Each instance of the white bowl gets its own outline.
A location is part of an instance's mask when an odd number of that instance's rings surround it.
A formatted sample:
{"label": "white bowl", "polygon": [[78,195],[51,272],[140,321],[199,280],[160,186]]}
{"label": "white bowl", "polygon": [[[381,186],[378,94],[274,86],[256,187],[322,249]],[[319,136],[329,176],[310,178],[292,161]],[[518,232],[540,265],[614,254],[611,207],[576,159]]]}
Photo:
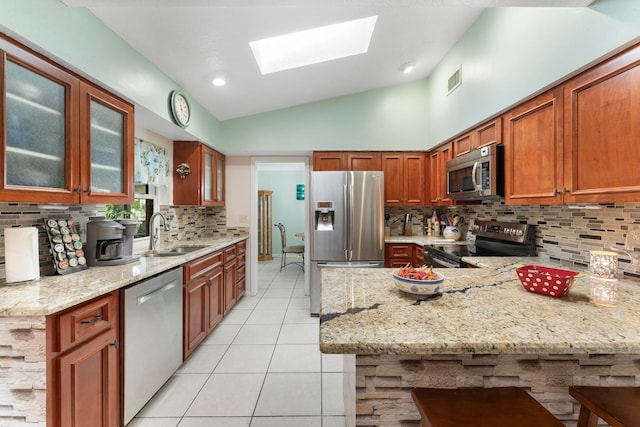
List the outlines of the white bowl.
{"label": "white bowl", "polygon": [[437,278],[433,280],[417,280],[401,277],[394,272],[393,277],[395,285],[403,292],[416,295],[430,295],[438,293],[441,291],[442,284],[444,280],[444,276],[440,273],[434,272]]}

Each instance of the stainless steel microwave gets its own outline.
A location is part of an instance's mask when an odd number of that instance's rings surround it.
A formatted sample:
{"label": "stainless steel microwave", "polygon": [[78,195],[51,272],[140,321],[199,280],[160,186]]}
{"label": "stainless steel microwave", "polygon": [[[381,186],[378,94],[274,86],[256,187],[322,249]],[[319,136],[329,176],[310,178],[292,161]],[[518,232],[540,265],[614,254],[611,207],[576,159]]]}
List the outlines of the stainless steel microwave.
{"label": "stainless steel microwave", "polygon": [[446,164],[446,173],[447,193],[448,197],[454,200],[469,200],[498,199],[504,197],[504,146],[500,144],[494,144],[470,152],[450,160]]}

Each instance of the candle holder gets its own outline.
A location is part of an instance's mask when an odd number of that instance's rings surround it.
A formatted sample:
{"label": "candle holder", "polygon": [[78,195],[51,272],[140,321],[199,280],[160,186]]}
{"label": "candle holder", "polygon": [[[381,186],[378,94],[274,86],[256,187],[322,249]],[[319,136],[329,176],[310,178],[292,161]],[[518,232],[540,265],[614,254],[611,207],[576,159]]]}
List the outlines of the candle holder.
{"label": "candle holder", "polygon": [[594,278],[590,284],[590,303],[600,306],[609,307],[615,307],[617,303],[618,289],[618,279],[598,279]]}
{"label": "candle holder", "polygon": [[618,257],[615,252],[605,251],[590,251],[590,265],[589,269],[593,279],[590,284],[590,302],[596,305],[608,307],[615,307],[617,302],[618,288],[617,274],[618,272]]}
{"label": "candle holder", "polygon": [[593,276],[597,278],[609,279],[613,279],[617,278],[618,266],[618,257],[615,252],[605,251],[590,251],[590,271]]}

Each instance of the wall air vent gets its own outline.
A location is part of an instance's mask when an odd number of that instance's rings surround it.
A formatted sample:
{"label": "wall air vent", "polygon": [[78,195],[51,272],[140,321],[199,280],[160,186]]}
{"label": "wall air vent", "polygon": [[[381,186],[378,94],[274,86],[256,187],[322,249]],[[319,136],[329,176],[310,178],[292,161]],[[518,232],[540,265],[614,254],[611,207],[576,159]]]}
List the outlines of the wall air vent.
{"label": "wall air vent", "polygon": [[455,89],[461,85],[461,66],[449,77],[448,82],[448,94],[451,94]]}

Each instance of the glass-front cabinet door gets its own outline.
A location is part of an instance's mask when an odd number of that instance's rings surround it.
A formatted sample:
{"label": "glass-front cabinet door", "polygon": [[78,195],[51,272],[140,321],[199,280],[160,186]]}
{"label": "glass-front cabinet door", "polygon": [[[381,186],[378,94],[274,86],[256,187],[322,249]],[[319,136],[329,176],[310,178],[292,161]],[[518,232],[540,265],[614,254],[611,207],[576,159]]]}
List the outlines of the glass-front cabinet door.
{"label": "glass-front cabinet door", "polygon": [[5,201],[36,201],[69,203],[77,201],[78,170],[79,138],[77,123],[77,116],[79,80],[61,69],[0,39],[2,59],[0,66],[0,81],[5,81],[3,94],[5,108],[0,121],[2,148],[0,152],[4,172],[0,178],[0,193]]}
{"label": "glass-front cabinet door", "polygon": [[204,205],[214,205],[215,200],[214,197],[214,190],[215,174],[214,170],[215,162],[215,152],[204,146],[202,146],[203,150],[203,169],[202,192],[202,201]]}
{"label": "glass-front cabinet door", "polygon": [[2,168],[0,175],[0,200],[16,202],[91,203],[133,203],[133,154],[134,124],[133,107],[124,101],[87,82],[31,51],[0,38],[0,104],[6,107],[0,111],[0,161]]}
{"label": "glass-front cabinet door", "polygon": [[272,260],[272,234],[273,230],[272,215],[272,205],[273,191],[269,190],[258,190],[258,261]]}
{"label": "glass-front cabinet door", "polygon": [[224,155],[204,145],[201,145],[202,153],[202,168],[203,172],[202,183],[202,205],[211,206],[224,206]]}
{"label": "glass-front cabinet door", "polygon": [[82,166],[82,192],[81,201],[85,203],[129,203],[133,201],[133,142],[134,136],[133,107],[96,87],[82,83],[80,90],[81,107],[80,116],[80,130]]}
{"label": "glass-front cabinet door", "polygon": [[224,191],[225,187],[225,156],[219,153],[216,153],[216,183],[215,200],[218,205],[224,205],[225,197]]}

